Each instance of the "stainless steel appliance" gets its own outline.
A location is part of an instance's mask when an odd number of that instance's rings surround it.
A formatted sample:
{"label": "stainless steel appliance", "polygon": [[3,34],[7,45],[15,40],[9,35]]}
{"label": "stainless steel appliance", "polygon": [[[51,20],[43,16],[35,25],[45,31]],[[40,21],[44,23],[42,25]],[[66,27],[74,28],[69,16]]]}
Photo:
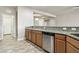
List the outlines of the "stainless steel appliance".
{"label": "stainless steel appliance", "polygon": [[54,33],[43,32],[43,49],[44,49],[49,52],[54,52]]}

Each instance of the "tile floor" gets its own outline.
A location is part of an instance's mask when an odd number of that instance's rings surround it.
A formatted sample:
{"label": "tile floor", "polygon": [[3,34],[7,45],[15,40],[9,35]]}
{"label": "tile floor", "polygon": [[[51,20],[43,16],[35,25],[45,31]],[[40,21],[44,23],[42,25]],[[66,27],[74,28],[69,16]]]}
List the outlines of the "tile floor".
{"label": "tile floor", "polygon": [[28,41],[18,41],[10,36],[11,35],[7,35],[3,37],[5,38],[2,40],[0,40],[0,53],[45,53],[45,51],[44,51],[35,45]]}

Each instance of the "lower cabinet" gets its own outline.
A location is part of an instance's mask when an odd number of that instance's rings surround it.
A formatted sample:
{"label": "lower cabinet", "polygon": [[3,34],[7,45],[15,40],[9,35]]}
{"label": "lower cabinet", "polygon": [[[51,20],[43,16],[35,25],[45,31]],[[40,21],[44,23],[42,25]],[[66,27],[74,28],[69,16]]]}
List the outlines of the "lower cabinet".
{"label": "lower cabinet", "polygon": [[77,40],[71,37],[67,36],[67,42],[66,47],[67,45],[66,50],[67,48],[67,53],[79,53],[79,40]]}
{"label": "lower cabinet", "polygon": [[33,43],[36,43],[36,31],[32,31],[32,39],[31,39]]}
{"label": "lower cabinet", "polygon": [[72,45],[68,43],[67,44],[67,53],[79,53],[79,50]]}
{"label": "lower cabinet", "polygon": [[65,53],[66,51],[66,45],[65,36],[60,34],[55,34],[55,53]]}
{"label": "lower cabinet", "polygon": [[42,48],[43,37],[42,32],[33,30],[26,29],[25,32],[25,38],[29,40],[35,44]]}
{"label": "lower cabinet", "polygon": [[[66,35],[61,34],[57,34],[56,32],[54,42],[54,52],[57,53],[79,53],[79,40],[76,39]],[[32,30],[26,29],[25,32],[25,38],[29,40],[35,44],[42,48],[43,44],[43,35],[41,31]]]}
{"label": "lower cabinet", "polygon": [[55,34],[55,53],[79,53],[79,40],[76,39],[69,36],[59,35],[61,34]]}
{"label": "lower cabinet", "polygon": [[40,47],[42,48],[43,37],[42,32],[36,32],[36,44]]}
{"label": "lower cabinet", "polygon": [[65,41],[64,41],[57,39],[55,41],[55,53],[65,53]]}
{"label": "lower cabinet", "polygon": [[27,28],[25,31],[25,39],[27,39],[28,41],[29,37],[29,30]]}
{"label": "lower cabinet", "polygon": [[31,31],[32,30],[27,29],[25,31],[25,37],[26,39],[31,41],[31,36],[32,38]]}
{"label": "lower cabinet", "polygon": [[33,30],[29,30],[29,32],[28,37],[31,42],[32,39],[32,33],[31,35],[32,31]]}

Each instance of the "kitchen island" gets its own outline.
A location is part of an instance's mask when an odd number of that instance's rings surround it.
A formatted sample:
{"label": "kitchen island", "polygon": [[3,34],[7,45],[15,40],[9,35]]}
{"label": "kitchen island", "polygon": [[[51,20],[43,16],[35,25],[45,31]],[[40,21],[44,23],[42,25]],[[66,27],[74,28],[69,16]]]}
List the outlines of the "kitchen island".
{"label": "kitchen island", "polygon": [[[51,46],[53,47],[50,47],[53,53],[79,53],[79,35],[78,37],[79,32],[77,31],[69,31],[71,30],[68,31],[64,30],[60,30],[61,28],[57,30],[53,29],[49,29],[42,27],[44,28],[39,28],[29,27],[25,29],[25,38],[36,45],[48,52],[50,51],[48,50],[47,51],[44,47],[44,39],[43,41],[44,37],[44,34],[42,33],[53,33],[51,35],[53,38],[51,41],[53,40],[53,44]],[[49,46],[45,46],[48,48],[49,49]],[[75,35],[76,33],[77,35],[78,36]],[[47,42],[46,43],[49,45]],[[53,36],[53,34],[54,34],[54,35]],[[49,38],[49,40],[50,40],[50,39]]]}

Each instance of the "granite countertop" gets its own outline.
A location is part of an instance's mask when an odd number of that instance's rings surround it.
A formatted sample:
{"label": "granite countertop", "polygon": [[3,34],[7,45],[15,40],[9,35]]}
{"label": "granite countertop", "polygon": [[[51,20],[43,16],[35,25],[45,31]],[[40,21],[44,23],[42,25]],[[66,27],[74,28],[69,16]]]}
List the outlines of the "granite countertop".
{"label": "granite countertop", "polygon": [[75,32],[65,31],[61,30],[63,31],[53,30],[42,29],[34,28],[25,28],[27,29],[40,31],[46,32],[57,33],[67,35],[78,40],[79,40],[79,37],[78,37],[74,35],[71,34],[79,34],[79,32]]}

